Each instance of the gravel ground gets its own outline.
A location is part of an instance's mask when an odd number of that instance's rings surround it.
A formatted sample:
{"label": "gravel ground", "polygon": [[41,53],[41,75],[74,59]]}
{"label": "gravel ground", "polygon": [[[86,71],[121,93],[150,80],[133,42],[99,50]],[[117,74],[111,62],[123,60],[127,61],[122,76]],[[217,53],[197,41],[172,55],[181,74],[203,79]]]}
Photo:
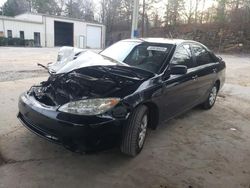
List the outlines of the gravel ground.
{"label": "gravel ground", "polygon": [[47,74],[45,70],[38,66],[37,67],[37,63],[40,63],[45,65],[50,62],[55,62],[57,57],[57,53],[59,49],[60,48],[19,48],[1,47],[0,50],[0,82],[7,81],[11,81],[21,79],[37,77],[46,76]]}
{"label": "gravel ground", "polygon": [[43,77],[48,75],[47,71],[41,70],[25,70],[21,71],[10,71],[0,72],[0,82],[11,81],[22,79],[28,78],[39,77]]}
{"label": "gravel ground", "polygon": [[0,165],[4,164],[5,161],[4,160],[2,156],[1,155],[0,153]]}
{"label": "gravel ground", "polygon": [[250,63],[250,55],[221,55],[227,63],[227,74],[226,83],[220,93],[216,104],[213,109],[206,111],[196,108],[168,122],[162,123],[158,130],[149,132],[144,150],[137,158],[128,158],[120,154],[118,149],[87,155],[81,155],[69,152],[63,148],[38,137],[27,130],[16,119],[18,96],[32,85],[46,79],[46,73],[36,66],[36,63],[47,63],[55,60],[58,49],[40,48],[0,48],[0,55],[0,107],[1,111],[0,116],[0,188],[11,187],[108,187],[142,187],[163,188],[188,187],[192,188],[207,187],[219,188],[223,187],[232,188],[239,187],[250,188],[250,165],[249,161],[250,151]]}

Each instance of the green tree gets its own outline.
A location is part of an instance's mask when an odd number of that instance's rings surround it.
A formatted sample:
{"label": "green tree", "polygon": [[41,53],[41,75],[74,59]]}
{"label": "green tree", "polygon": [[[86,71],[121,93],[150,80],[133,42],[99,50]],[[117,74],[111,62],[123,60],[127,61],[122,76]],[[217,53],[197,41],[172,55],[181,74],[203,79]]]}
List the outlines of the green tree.
{"label": "green tree", "polygon": [[3,7],[0,7],[0,15],[3,15]]}
{"label": "green tree", "polygon": [[25,12],[29,11],[29,5],[27,1],[25,0],[7,0],[4,4],[2,8],[3,14],[3,15],[8,16],[15,16],[19,14],[21,14]]}
{"label": "green tree", "polygon": [[92,0],[84,0],[82,4],[82,8],[81,6],[83,14],[83,19],[87,21],[94,21],[94,10],[95,8]]}
{"label": "green tree", "polygon": [[59,15],[61,14],[60,9],[56,1],[54,0],[31,0],[32,2],[32,6],[33,10],[37,12],[38,13],[48,14],[53,15]]}
{"label": "green tree", "polygon": [[94,21],[94,5],[91,0],[83,0],[85,1],[79,0],[70,0],[66,3],[66,7],[65,12],[68,17],[76,18],[81,19],[83,19],[87,21]]}
{"label": "green tree", "polygon": [[[141,19],[141,36],[143,37],[147,36],[148,31],[151,25],[153,25],[155,27],[159,26],[161,23],[160,17],[158,13],[156,8],[154,7],[161,1],[157,0],[143,0],[142,8]],[[153,24],[150,24],[150,20],[151,22]]]}
{"label": "green tree", "polygon": [[226,6],[228,2],[228,0],[218,0],[218,4],[217,11],[216,20],[221,23],[225,22],[226,20]]}
{"label": "green tree", "polygon": [[73,18],[81,18],[82,16],[81,6],[81,2],[79,0],[77,1],[73,0],[69,0],[66,4],[66,8],[65,10],[66,16]]}
{"label": "green tree", "polygon": [[101,5],[101,10],[102,20],[103,22],[106,26],[106,37],[107,45],[109,45],[113,43],[114,41],[112,34],[114,30],[114,27],[119,25],[122,18],[121,16],[122,4],[121,0],[102,0]]}
{"label": "green tree", "polygon": [[165,15],[165,19],[166,19],[165,23],[172,25],[177,25],[181,20],[181,12],[183,12],[184,8],[184,0],[168,0],[167,5],[167,9]]}

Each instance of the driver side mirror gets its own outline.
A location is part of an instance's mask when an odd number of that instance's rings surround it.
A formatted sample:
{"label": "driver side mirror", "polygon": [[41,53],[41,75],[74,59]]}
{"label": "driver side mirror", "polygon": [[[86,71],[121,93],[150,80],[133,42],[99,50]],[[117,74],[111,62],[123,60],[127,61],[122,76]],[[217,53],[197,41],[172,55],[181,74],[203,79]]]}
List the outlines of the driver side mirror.
{"label": "driver side mirror", "polygon": [[182,75],[187,73],[187,66],[183,65],[174,65],[172,66],[171,66],[170,70],[170,74],[175,75]]}
{"label": "driver side mirror", "polygon": [[223,60],[221,56],[216,56],[221,62]]}

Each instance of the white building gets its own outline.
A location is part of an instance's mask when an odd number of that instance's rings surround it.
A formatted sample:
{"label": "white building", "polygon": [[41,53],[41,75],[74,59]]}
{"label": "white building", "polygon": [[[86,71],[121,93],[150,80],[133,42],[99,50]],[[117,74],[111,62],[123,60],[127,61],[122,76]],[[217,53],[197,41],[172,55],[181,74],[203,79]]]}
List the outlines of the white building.
{"label": "white building", "polygon": [[82,20],[58,16],[54,16],[41,14],[27,13],[26,13],[12,17],[0,16],[0,36],[10,37],[14,37],[26,39],[33,39],[36,46],[48,47],[61,46],[72,46],[82,48],[95,48],[97,49],[104,48],[105,34],[105,26],[101,24],[86,22]]}

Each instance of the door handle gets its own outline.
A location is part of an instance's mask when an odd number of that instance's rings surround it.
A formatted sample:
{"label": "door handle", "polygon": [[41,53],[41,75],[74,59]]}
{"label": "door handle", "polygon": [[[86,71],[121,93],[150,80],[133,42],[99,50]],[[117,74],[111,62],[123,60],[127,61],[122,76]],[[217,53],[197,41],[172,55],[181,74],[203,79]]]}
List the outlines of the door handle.
{"label": "door handle", "polygon": [[217,68],[214,68],[213,71],[215,74],[217,72]]}
{"label": "door handle", "polygon": [[191,79],[196,80],[198,77],[198,75],[196,75],[191,77],[193,78]]}

